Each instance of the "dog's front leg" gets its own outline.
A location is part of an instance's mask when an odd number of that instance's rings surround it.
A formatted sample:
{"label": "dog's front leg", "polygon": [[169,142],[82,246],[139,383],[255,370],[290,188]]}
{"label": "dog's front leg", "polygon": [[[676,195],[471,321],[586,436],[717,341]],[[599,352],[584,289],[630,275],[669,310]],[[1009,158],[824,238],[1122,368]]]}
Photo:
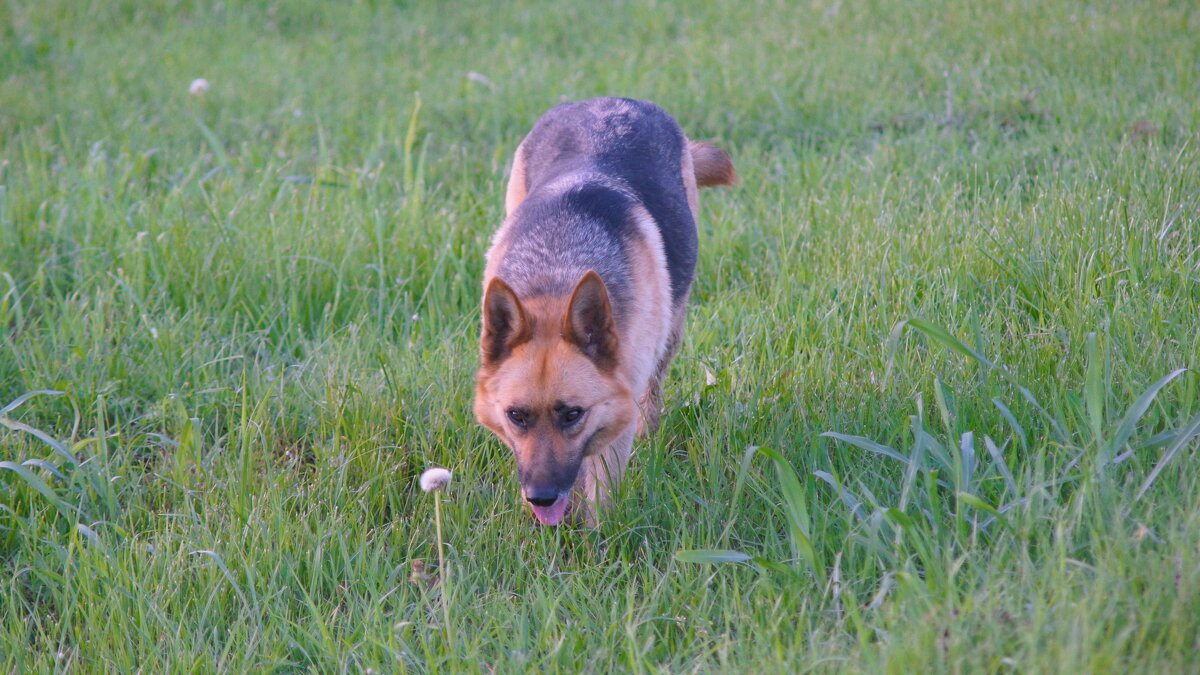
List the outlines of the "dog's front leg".
{"label": "dog's front leg", "polygon": [[615,439],[605,448],[584,458],[582,476],[583,480],[582,495],[578,505],[580,519],[590,527],[598,527],[600,513],[610,505],[610,493],[620,482],[631,455],[636,429],[631,425],[628,431]]}

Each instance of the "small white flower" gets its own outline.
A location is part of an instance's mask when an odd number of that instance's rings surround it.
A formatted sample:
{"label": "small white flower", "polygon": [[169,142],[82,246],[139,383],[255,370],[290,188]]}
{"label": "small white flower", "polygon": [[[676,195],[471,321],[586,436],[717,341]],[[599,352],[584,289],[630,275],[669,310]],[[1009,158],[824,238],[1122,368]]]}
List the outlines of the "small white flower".
{"label": "small white flower", "polygon": [[197,96],[202,95],[207,92],[209,88],[209,84],[207,80],[203,78],[197,78],[191,82],[189,89],[189,93]]}
{"label": "small white flower", "polygon": [[476,82],[485,86],[495,91],[496,87],[495,84],[487,77],[477,72],[471,71],[466,76],[468,80]]}
{"label": "small white flower", "polygon": [[427,492],[431,492],[443,490],[450,482],[452,475],[450,471],[444,468],[439,467],[435,467],[425,471],[420,478],[420,486],[423,491]]}

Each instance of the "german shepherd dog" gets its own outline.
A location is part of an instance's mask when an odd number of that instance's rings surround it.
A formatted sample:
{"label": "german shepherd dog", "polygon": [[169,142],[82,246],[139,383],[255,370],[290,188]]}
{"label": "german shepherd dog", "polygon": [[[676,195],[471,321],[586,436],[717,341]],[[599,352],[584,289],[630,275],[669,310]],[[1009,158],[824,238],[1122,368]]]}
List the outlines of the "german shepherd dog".
{"label": "german shepherd dog", "polygon": [[682,337],[688,298],[695,274],[698,239],[696,225],[698,187],[734,184],[738,179],[727,154],[711,145],[689,141],[673,118],[654,103],[620,98],[599,98],[555,106],[537,122],[515,153],[505,199],[506,219],[491,241],[483,281],[481,363],[476,376],[475,417],[514,451],[522,493],[542,525],[556,526],[569,513],[593,526],[630,459],[635,435],[647,435],[657,430],[662,382]]}

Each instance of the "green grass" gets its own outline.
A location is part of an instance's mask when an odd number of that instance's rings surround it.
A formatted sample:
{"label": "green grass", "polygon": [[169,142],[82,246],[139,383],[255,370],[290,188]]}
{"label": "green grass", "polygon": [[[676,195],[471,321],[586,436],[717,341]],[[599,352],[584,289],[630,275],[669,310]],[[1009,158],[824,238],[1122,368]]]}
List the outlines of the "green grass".
{"label": "green grass", "polygon": [[[0,6],[0,582],[0,672],[323,672],[1190,672],[1200,649],[1200,374],[1200,15],[1189,2],[583,2],[273,2],[10,0]],[[619,503],[597,531],[538,528],[521,505],[509,457],[470,415],[483,252],[501,218],[506,162],[535,118],[558,100],[608,94],[655,99],[694,137],[715,140],[732,153],[744,184],[702,196],[702,248],[687,337],[667,387],[663,430],[638,448]],[[444,504],[452,631],[443,625],[432,502],[415,480],[431,464],[455,470]],[[187,94],[195,77],[212,82],[204,97]],[[747,562],[705,563],[707,549]]]}

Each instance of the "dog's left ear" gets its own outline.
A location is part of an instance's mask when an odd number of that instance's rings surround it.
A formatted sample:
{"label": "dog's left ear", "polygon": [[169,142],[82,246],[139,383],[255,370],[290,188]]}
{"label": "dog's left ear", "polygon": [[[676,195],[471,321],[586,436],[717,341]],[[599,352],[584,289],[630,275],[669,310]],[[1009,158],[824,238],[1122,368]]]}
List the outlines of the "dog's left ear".
{"label": "dog's left ear", "polygon": [[562,334],[567,341],[575,345],[602,370],[611,370],[617,363],[618,339],[610,301],[604,282],[596,272],[589,270],[579,281],[572,294],[567,311],[563,318]]}

